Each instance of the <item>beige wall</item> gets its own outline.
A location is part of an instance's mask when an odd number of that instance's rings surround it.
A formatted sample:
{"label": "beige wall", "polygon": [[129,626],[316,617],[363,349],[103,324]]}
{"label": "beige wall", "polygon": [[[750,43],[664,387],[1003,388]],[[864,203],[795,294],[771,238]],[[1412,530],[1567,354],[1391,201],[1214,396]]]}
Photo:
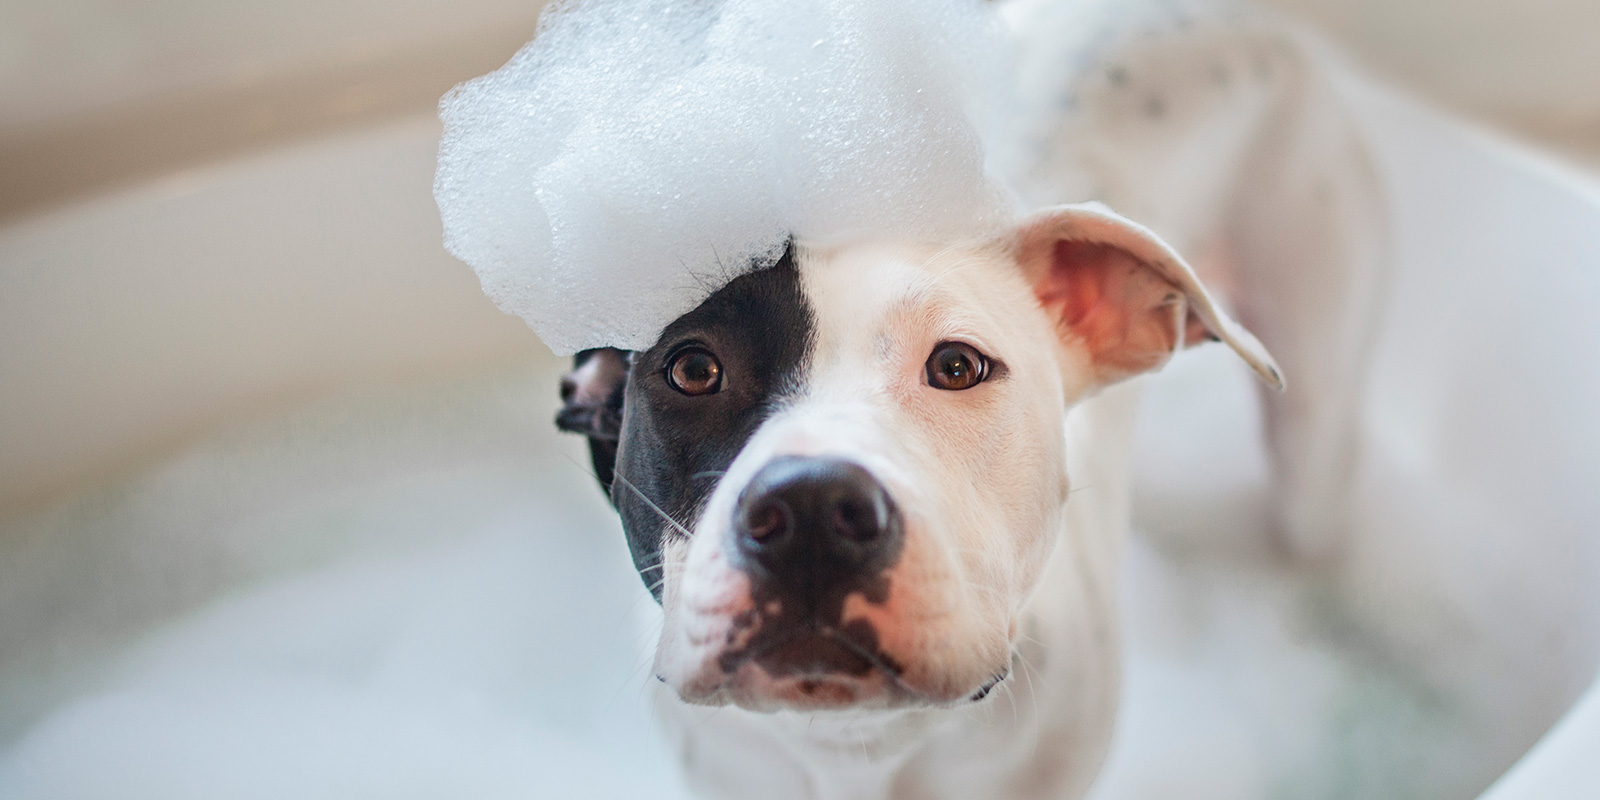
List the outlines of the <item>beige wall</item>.
{"label": "beige wall", "polygon": [[[532,335],[484,301],[469,270],[443,254],[430,190],[436,129],[431,110],[445,88],[502,63],[532,33],[540,0],[14,0],[0,5],[0,514],[228,421],[358,381],[387,380],[533,353]],[[1586,0],[1270,0],[1319,23],[1386,73],[1462,108],[1508,117],[1578,142],[1599,137],[1600,85],[1600,1]]]}
{"label": "beige wall", "polygon": [[1376,71],[1414,87],[1457,108],[1486,115],[1527,130],[1600,151],[1600,3],[1595,0],[1265,0],[1270,4],[1309,20],[1341,41]]}
{"label": "beige wall", "polygon": [[5,134],[53,120],[163,99],[175,94],[234,88],[321,66],[351,66],[386,53],[427,50],[450,40],[488,36],[501,25],[527,29],[540,4],[524,0],[12,0],[0,6],[0,107],[6,110],[0,129]]}
{"label": "beige wall", "polygon": [[[0,9],[0,219],[197,163],[295,138],[426,111],[452,83],[495,67],[531,35],[542,0],[11,0]],[[1378,70],[1457,106],[1573,142],[1600,135],[1600,1],[1575,0],[1261,0],[1313,21],[1355,50]]]}
{"label": "beige wall", "polygon": [[533,34],[541,0],[14,0],[0,7],[0,220],[199,164],[393,118],[429,112],[449,86],[499,66]]}
{"label": "beige wall", "polygon": [[472,271],[443,252],[431,186],[439,124],[425,114],[209,168],[192,170],[0,227],[0,509],[42,502],[77,481],[124,467],[240,417],[261,414],[362,383],[400,381],[532,356],[538,342],[519,320],[499,313],[480,291]]}

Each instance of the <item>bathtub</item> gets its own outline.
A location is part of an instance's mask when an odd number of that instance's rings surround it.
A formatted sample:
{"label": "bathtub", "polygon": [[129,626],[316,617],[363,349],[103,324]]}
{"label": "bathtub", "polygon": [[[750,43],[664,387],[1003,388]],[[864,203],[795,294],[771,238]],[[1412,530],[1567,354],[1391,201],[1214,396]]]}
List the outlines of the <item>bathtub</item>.
{"label": "bathtub", "polygon": [[[587,470],[582,446],[551,426],[560,362],[482,296],[470,271],[443,254],[430,192],[438,123],[423,114],[164,177],[8,222],[0,230],[0,786],[0,796],[239,797],[451,796],[680,797],[673,754],[654,735],[644,696],[654,607],[630,569],[619,527]],[[1146,387],[1138,469],[1139,507],[1123,575],[1129,674],[1120,733],[1096,799],[1274,797],[1432,796],[1513,800],[1600,797],[1600,689],[1589,688],[1600,651],[1600,599],[1592,583],[1523,609],[1536,630],[1561,640],[1529,655],[1522,637],[1482,641],[1451,627],[1417,647],[1450,647],[1491,667],[1433,675],[1404,654],[1411,621],[1443,602],[1451,624],[1472,624],[1502,599],[1384,584],[1383,560],[1401,555],[1493,563],[1493,554],[1440,536],[1422,555],[1364,549],[1358,568],[1313,580],[1259,548],[1269,481],[1249,378],[1204,349],[1186,355]],[[1533,541],[1571,555],[1558,580],[1580,583],[1600,574],[1600,551],[1567,539]],[[1372,581],[1367,608],[1330,609],[1323,580]],[[1588,197],[1537,156],[1513,159],[1555,188]],[[1495,701],[1468,706],[1439,700],[1440,686]],[[1592,487],[1596,472],[1563,479]]]}
{"label": "bathtub", "polygon": [[650,604],[631,569],[619,527],[587,469],[581,443],[558,437],[552,422],[560,365],[519,322],[494,310],[469,270],[443,253],[430,188],[439,126],[430,114],[198,169],[10,223],[0,233],[0,375],[0,492],[0,797],[462,796],[672,796],[674,761],[656,741],[640,698]]}

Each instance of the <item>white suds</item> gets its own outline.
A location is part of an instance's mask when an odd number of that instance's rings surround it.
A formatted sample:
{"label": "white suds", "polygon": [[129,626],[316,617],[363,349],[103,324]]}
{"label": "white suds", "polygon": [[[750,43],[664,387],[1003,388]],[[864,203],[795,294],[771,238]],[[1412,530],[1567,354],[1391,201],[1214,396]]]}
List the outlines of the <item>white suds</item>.
{"label": "white suds", "polygon": [[987,173],[980,130],[1005,81],[1003,35],[992,12],[975,0],[735,0],[685,3],[680,0],[608,0],[558,3],[546,12],[538,37],[500,70],[453,89],[440,104],[445,127],[435,188],[449,250],[476,270],[486,292],[505,311],[519,315],[559,354],[595,346],[648,347],[664,326],[738,274],[773,263],[791,236],[803,242],[830,243],[865,235],[941,240],[982,235],[1010,216],[1013,200]]}

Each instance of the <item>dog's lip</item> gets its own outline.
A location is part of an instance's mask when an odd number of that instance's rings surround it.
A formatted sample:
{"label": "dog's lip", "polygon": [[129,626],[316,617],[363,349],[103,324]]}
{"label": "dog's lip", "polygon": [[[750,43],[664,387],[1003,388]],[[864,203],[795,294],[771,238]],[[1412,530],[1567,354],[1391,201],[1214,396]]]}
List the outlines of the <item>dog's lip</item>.
{"label": "dog's lip", "polygon": [[932,703],[933,699],[923,692],[905,683],[901,676],[901,669],[888,661],[885,657],[863,646],[835,627],[826,625],[814,625],[797,629],[740,655],[724,665],[724,678],[716,690],[725,690],[744,666],[751,663],[762,666],[762,660],[798,639],[809,635],[818,636],[842,648],[851,655],[860,659],[869,667],[864,675],[842,674],[836,671],[811,674],[800,673],[777,676],[786,679],[811,680],[820,678],[834,680],[863,680],[866,674],[876,673],[883,676],[888,686],[904,696],[915,701]]}
{"label": "dog's lip", "polygon": [[864,648],[853,647],[841,637],[819,632],[797,631],[766,648],[753,659],[775,677],[803,677],[859,676],[869,673],[876,665],[868,656]]}
{"label": "dog's lip", "polygon": [[[833,626],[818,625],[797,629],[750,654],[750,658],[758,663],[786,647],[790,646],[807,637],[816,637],[839,647],[851,656],[860,659],[870,669],[875,669],[892,678],[898,679],[901,670],[881,655],[855,641],[849,636]],[[816,674],[837,674],[836,670]]]}
{"label": "dog's lip", "polygon": [[966,698],[966,702],[978,702],[984,699],[997,687],[1009,677],[1009,669],[1003,672],[997,673],[987,680],[973,693]]}

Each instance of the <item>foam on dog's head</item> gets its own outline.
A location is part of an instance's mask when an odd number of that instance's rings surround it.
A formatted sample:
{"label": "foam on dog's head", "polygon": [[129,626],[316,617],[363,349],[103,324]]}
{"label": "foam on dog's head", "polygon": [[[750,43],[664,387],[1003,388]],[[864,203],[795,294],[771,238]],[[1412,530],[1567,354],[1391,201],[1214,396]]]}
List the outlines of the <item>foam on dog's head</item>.
{"label": "foam on dog's head", "polygon": [[599,346],[646,348],[668,322],[691,309],[734,276],[776,261],[790,235],[812,242],[839,241],[866,234],[922,239],[983,235],[1010,217],[1012,200],[987,174],[979,130],[1004,75],[997,22],[976,0],[784,0],[590,0],[557,4],[546,12],[538,37],[500,70],[455,88],[441,103],[445,127],[435,188],[449,250],[476,270],[486,291],[503,310],[519,315],[558,353]]}

